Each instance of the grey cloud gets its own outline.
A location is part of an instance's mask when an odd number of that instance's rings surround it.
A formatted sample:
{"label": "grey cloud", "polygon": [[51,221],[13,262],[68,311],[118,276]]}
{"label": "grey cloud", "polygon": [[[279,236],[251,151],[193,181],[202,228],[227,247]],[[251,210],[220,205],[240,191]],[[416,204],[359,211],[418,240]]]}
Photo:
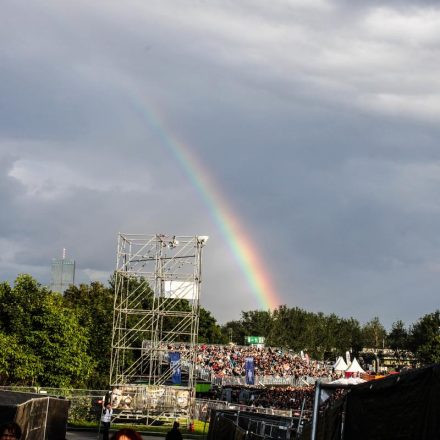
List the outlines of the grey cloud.
{"label": "grey cloud", "polygon": [[[439,44],[432,32],[439,12],[434,9],[427,33],[417,25],[429,12],[425,2],[409,7],[404,1],[360,3],[310,1],[278,2],[189,2],[145,2],[133,1],[123,6],[118,2],[70,3],[6,2],[0,24],[2,67],[0,75],[0,156],[4,161],[0,168],[1,238],[11,250],[11,264],[2,266],[1,277],[13,279],[18,271],[30,271],[47,281],[50,261],[64,246],[77,260],[81,278],[113,271],[117,232],[207,233],[211,238],[205,254],[204,303],[223,321],[237,317],[240,310],[259,306],[210,212],[166,144],[169,134],[185,143],[200,162],[204,172],[211,176],[259,249],[285,304],[367,318],[377,314],[388,324],[400,317],[410,321],[436,307],[435,295],[440,257],[437,251],[438,200],[436,167],[440,160],[437,142],[439,108],[436,95],[427,99],[437,87],[438,62],[431,52]],[[385,27],[383,11],[391,14],[394,26]],[[409,36],[399,30],[411,25]],[[154,119],[165,121],[159,129]]]}

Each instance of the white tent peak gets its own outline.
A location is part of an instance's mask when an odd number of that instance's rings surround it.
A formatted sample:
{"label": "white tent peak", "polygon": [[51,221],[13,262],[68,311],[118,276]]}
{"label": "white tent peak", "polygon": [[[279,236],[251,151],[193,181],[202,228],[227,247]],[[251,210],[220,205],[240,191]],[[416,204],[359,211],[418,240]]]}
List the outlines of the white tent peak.
{"label": "white tent peak", "polygon": [[348,367],[342,356],[339,356],[339,357],[333,367],[334,370],[337,371],[345,371]]}
{"label": "white tent peak", "polygon": [[355,357],[349,367],[345,371],[349,373],[365,373],[365,372],[361,367],[358,362],[356,358]]}

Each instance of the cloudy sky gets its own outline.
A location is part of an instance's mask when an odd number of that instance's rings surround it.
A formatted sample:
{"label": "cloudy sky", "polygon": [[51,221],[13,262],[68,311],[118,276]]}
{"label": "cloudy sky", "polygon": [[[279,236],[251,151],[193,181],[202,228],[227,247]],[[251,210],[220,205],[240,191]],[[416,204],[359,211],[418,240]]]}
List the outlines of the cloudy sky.
{"label": "cloudy sky", "polygon": [[283,304],[358,318],[363,322],[376,315],[388,326],[399,318],[409,323],[438,308],[440,272],[440,11],[435,2],[319,0],[147,0],[106,1],[4,0],[0,20],[0,279],[13,281],[19,272],[31,273],[43,284],[49,283],[51,258],[60,256],[63,246],[77,262],[77,281],[105,280],[114,268],[117,232],[200,234],[210,236],[204,259],[203,303],[221,322],[238,317],[241,310],[255,309],[260,306],[205,201],[165,142],[171,138],[185,144],[213,181],[234,215],[252,238]]}

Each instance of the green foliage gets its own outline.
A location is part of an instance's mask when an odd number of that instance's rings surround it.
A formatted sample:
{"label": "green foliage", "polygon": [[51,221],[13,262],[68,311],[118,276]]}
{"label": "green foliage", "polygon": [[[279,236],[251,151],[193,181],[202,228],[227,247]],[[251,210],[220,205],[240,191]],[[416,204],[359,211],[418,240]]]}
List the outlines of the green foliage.
{"label": "green foliage", "polygon": [[199,321],[199,334],[198,339],[200,343],[207,343],[220,344],[228,342],[222,333],[220,327],[217,323],[216,319],[212,316],[210,312],[203,308],[200,308]]}
{"label": "green foliage", "polygon": [[271,333],[274,320],[271,312],[262,310],[254,310],[250,311],[242,311],[242,316],[240,320],[227,322],[221,329],[224,342],[233,342],[240,345],[244,344],[246,336],[262,336],[268,339]]}
{"label": "green foliage", "polygon": [[40,359],[33,353],[19,343],[15,335],[6,335],[0,331],[0,384],[3,385],[13,384],[20,385],[34,384],[38,376],[40,376],[43,370],[43,365]]}
{"label": "green foliage", "polygon": [[[244,340],[246,335],[246,330],[242,322],[240,321],[230,321],[225,324],[221,329],[223,336],[223,338],[227,340],[227,342],[233,342],[240,345],[244,344]],[[259,335],[262,336],[264,335]]]}
{"label": "green foliage", "polygon": [[1,284],[0,303],[0,316],[1,328],[8,334],[14,334],[21,340],[32,326],[33,315],[36,313],[41,303],[48,294],[48,291],[40,286],[33,278],[28,275],[21,274],[16,278],[13,289],[6,283]]}
{"label": "green foliage", "polygon": [[84,387],[93,368],[93,363],[87,352],[87,331],[80,325],[76,316],[73,311],[63,306],[63,301],[61,296],[57,294],[51,294],[46,297],[38,313],[34,315],[32,329],[26,337],[26,343],[42,361],[44,369],[38,379],[41,384],[54,387]]}
{"label": "green foliage", "polygon": [[9,383],[23,383],[57,387],[62,386],[83,386],[92,368],[92,363],[86,352],[87,343],[86,332],[80,325],[74,313],[63,305],[63,298],[57,293],[53,293],[42,287],[30,275],[18,275],[13,288],[5,284],[0,285],[0,320],[2,331],[2,369],[9,365],[7,375]]}
{"label": "green foliage", "polygon": [[378,349],[383,347],[386,336],[386,330],[380,322],[379,317],[375,317],[365,324],[362,328],[362,339],[364,347],[373,348]]}
{"label": "green foliage", "polygon": [[252,311],[242,312],[242,316],[241,320],[243,324],[247,331],[247,334],[244,336],[264,336],[267,338],[271,333],[273,321],[272,316],[270,311],[258,310],[254,310]]}
{"label": "green foliage", "polygon": [[94,368],[90,375],[86,385],[91,388],[96,389],[106,388],[108,384],[108,376],[110,365],[112,325],[113,319],[114,291],[110,288],[104,287],[100,282],[92,282],[90,285],[82,284],[78,287],[72,286],[64,293],[64,304],[74,312],[82,328],[86,331],[87,339],[87,353],[94,362]]}
{"label": "green foliage", "polygon": [[[137,280],[112,277],[109,287],[97,282],[72,286],[62,295],[49,291],[28,275],[19,275],[12,288],[8,283],[0,283],[0,384],[103,389],[107,387],[110,362],[115,283],[122,283],[124,288],[141,294],[136,298],[146,308],[151,308],[153,295],[146,280]],[[228,343],[232,337],[233,342],[243,345],[245,336],[265,336],[268,345],[282,347],[296,351],[306,350],[313,358],[334,358],[348,350],[356,354],[364,347],[381,348],[386,340],[389,347],[397,351],[411,349],[421,364],[440,362],[440,310],[424,316],[407,331],[402,321],[395,322],[388,337],[378,318],[374,318],[361,327],[355,318],[341,318],[334,314],[312,313],[296,307],[290,308],[284,305],[272,311],[256,310],[242,312],[240,320],[231,321],[220,327],[209,311],[200,307],[199,330],[199,341],[203,343]],[[177,322],[177,317],[164,317],[163,328],[165,332],[173,329]],[[189,310],[190,306],[187,300],[181,300],[175,307],[180,310]],[[133,329],[139,317],[133,315],[127,325]],[[137,338],[145,338],[145,334],[138,334]],[[135,361],[127,356],[127,363]],[[78,418],[83,418],[85,414],[78,414]]]}
{"label": "green foliage", "polygon": [[93,405],[90,396],[80,397],[70,398],[71,404],[69,411],[69,422],[72,423],[83,421],[95,422],[98,418],[95,413]]}
{"label": "green foliage", "polygon": [[387,343],[388,347],[396,351],[403,351],[408,349],[409,339],[409,335],[404,323],[400,319],[392,324],[391,330],[387,338]]}
{"label": "green foliage", "polygon": [[319,313],[308,312],[297,307],[292,308],[282,305],[272,312],[258,310],[243,312],[240,320],[227,322],[222,328],[223,334],[228,338],[231,334],[233,342],[242,344],[246,335],[265,336],[267,345],[282,347],[298,352],[302,350],[306,351],[315,358],[323,359],[327,356],[333,357],[339,354],[344,354],[348,349],[357,354],[362,348],[361,335],[361,328],[359,322],[352,318],[346,319],[338,317],[334,314],[326,315]]}
{"label": "green foliage", "polygon": [[410,330],[409,342],[409,346],[420,363],[424,365],[440,362],[440,310],[438,310],[431,314],[424,315],[418,322],[414,324]]}

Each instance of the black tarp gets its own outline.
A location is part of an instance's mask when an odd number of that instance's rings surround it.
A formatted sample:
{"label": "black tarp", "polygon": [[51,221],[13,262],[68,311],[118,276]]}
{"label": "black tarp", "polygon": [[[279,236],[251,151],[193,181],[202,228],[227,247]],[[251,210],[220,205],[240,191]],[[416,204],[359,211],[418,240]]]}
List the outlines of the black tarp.
{"label": "black tarp", "polygon": [[38,398],[44,399],[47,397],[30,393],[15,392],[9,391],[0,391],[0,425],[10,422],[15,420],[16,413],[19,406],[37,397]]}
{"label": "black tarp", "polygon": [[37,394],[8,391],[0,391],[0,425],[14,421],[21,427],[23,433],[22,440],[61,440],[65,438],[68,412],[70,402],[64,399],[59,399],[54,397]]}
{"label": "black tarp", "polygon": [[[330,407],[319,415],[316,440],[334,440],[338,439],[355,440],[440,440],[440,364],[429,367],[389,376],[385,378],[368,382],[350,387],[344,397],[338,400]],[[310,440],[311,424],[304,427],[301,438]],[[327,385],[321,384],[324,389]]]}
{"label": "black tarp", "polygon": [[49,410],[47,419],[46,434],[46,440],[58,440],[61,438],[65,438],[68,416],[68,413],[70,405],[70,401],[65,399],[49,397]]}
{"label": "black tarp", "polygon": [[408,440],[412,439],[423,440],[431,440],[440,439],[440,364],[426,368],[408,372],[356,386],[346,395],[347,403],[344,434],[344,439],[370,440],[389,439]]}
{"label": "black tarp", "polygon": [[209,429],[207,437],[208,440],[233,440],[235,436],[236,426],[234,422],[224,417],[221,413],[216,410],[212,410],[211,415]]}
{"label": "black tarp", "polygon": [[[334,405],[328,408],[325,412],[320,414],[316,438],[316,440],[341,440],[342,415],[345,402],[342,398],[340,401],[336,401]],[[311,439],[311,424],[306,424],[303,429],[301,439]]]}

